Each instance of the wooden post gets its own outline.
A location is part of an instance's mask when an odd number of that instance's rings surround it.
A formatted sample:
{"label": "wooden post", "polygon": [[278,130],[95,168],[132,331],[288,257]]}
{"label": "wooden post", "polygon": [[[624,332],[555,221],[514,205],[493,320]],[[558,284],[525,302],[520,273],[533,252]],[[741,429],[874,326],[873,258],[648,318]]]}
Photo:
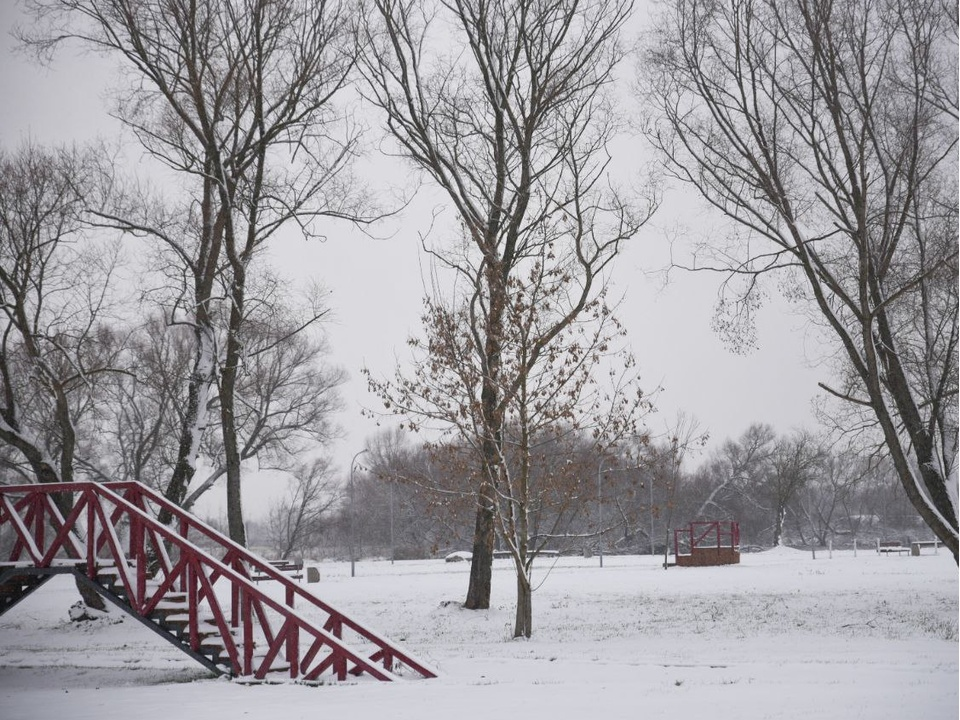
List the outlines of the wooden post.
{"label": "wooden post", "polygon": [[131,525],[130,532],[130,555],[136,564],[136,598],[138,610],[143,607],[146,600],[147,559],[144,547],[144,528],[139,518],[131,514],[130,521]]}
{"label": "wooden post", "polygon": [[94,579],[96,575],[96,554],[95,531],[95,525],[96,515],[91,492],[88,490],[84,492],[87,504],[87,575],[90,579]]}
{"label": "wooden post", "polygon": [[300,627],[291,621],[288,621],[288,631],[286,643],[286,658],[289,665],[289,676],[296,679],[300,674],[299,649],[299,635]]}
{"label": "wooden post", "polygon": [[191,557],[186,563],[184,569],[184,575],[186,582],[188,621],[189,643],[192,650],[198,651],[200,640],[199,636],[198,611],[198,581],[196,575],[198,571],[194,564],[194,558]]}
{"label": "wooden post", "polygon": [[244,588],[241,595],[242,630],[243,644],[242,674],[247,676],[252,674],[254,644],[252,602],[249,590]]}

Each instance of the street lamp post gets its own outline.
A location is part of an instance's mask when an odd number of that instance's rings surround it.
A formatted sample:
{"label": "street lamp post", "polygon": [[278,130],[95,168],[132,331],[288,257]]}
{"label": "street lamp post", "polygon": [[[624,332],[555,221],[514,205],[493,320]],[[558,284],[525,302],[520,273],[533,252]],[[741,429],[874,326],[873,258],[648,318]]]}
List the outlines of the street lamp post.
{"label": "street lamp post", "polygon": [[608,458],[603,457],[600,462],[598,469],[597,483],[598,485],[598,503],[599,525],[598,543],[599,553],[599,564],[602,569],[603,566],[603,548],[602,544],[603,526],[603,514],[602,491],[602,473],[604,464]]}
{"label": "street lamp post", "polygon": [[[598,467],[597,481],[598,491],[598,503],[599,529],[598,536],[599,540],[598,544],[599,548],[599,562],[601,569],[603,566],[603,546],[602,542],[603,528],[603,513],[602,490],[602,477],[604,465],[608,458],[603,456]],[[619,468],[623,470],[635,469],[634,468]],[[651,499],[652,497],[652,485],[651,487]]]}
{"label": "street lamp post", "polygon": [[355,453],[351,461],[350,468],[350,520],[349,533],[351,577],[355,577],[355,549],[355,498],[354,475],[356,461],[359,456],[367,452],[367,448]]}
{"label": "street lamp post", "polygon": [[650,498],[649,502],[650,524],[650,551],[651,555],[655,555],[654,528],[654,520],[653,489],[653,477],[651,474],[649,484],[649,494]]}
{"label": "street lamp post", "polygon": [[395,478],[391,478],[389,501],[390,519],[390,536],[391,558],[391,565],[393,565],[395,561],[395,550],[394,527],[394,498]]}

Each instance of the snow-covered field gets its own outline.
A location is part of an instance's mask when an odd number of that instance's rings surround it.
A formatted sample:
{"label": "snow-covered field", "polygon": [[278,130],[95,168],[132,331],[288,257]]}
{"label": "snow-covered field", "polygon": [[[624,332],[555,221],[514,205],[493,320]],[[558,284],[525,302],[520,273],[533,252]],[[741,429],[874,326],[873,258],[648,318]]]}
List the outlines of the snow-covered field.
{"label": "snow-covered field", "polygon": [[958,715],[958,572],[949,552],[919,557],[881,557],[872,552],[824,554],[780,549],[744,556],[739,567],[662,569],[654,558],[607,557],[601,570],[596,559],[567,558],[541,562],[542,587],[534,594],[535,637],[528,641],[511,640],[514,580],[508,561],[495,561],[493,610],[473,613],[458,607],[466,588],[468,564],[434,561],[358,563],[356,578],[349,578],[349,564],[321,563],[322,583],[312,586],[328,601],[379,629],[437,667],[442,677],[389,684],[363,680],[327,686],[246,685],[209,677],[201,667],[127,616],[78,625],[67,620],[67,610],[76,598],[71,579],[57,578],[0,619],[0,716],[3,720],[103,718],[237,720],[244,717],[451,720],[603,718],[727,718],[738,720],[956,719]]}

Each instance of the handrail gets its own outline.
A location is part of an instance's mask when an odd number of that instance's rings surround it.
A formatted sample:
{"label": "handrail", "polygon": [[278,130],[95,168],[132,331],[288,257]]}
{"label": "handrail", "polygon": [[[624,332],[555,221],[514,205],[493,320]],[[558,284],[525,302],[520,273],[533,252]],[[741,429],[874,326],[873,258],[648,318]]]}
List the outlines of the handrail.
{"label": "handrail", "polygon": [[389,648],[390,654],[420,673],[431,677],[437,674],[421,661],[413,657],[372,629],[360,624],[328,603],[308,591],[271,565],[269,562],[257,556],[242,546],[221,534],[155,491],[139,483],[127,481],[103,483],[104,487],[121,489],[134,492],[141,497],[146,496],[153,502],[166,509],[175,517],[231,551],[235,555],[249,566],[255,568],[260,573],[280,583],[285,589],[286,601],[292,608],[295,597],[300,597],[325,612],[340,623],[383,649]]}
{"label": "handrail", "polygon": [[[735,521],[696,521],[688,524],[687,528],[674,529],[674,546],[675,555],[680,556],[680,544],[682,536],[689,545],[689,553],[699,548],[708,547],[727,547],[734,548],[739,546],[739,524]],[[716,545],[705,546],[704,541],[713,536],[716,540]]]}
{"label": "handrail", "polygon": [[[355,664],[355,672],[366,672],[379,679],[392,679],[393,660],[400,661],[425,678],[437,675],[425,664],[295,584],[264,561],[142,485],[125,482],[103,484],[78,482],[37,485],[0,486],[0,525],[9,518],[18,538],[10,555],[15,558],[26,551],[38,567],[48,567],[62,548],[86,564],[86,574],[94,580],[97,552],[107,546],[117,565],[119,578],[138,612],[150,613],[179,578],[182,589],[189,589],[193,608],[206,598],[236,673],[251,675],[253,618],[255,612],[269,649],[255,676],[262,678],[285,642],[291,677],[296,677],[315,657],[322,644],[331,648],[331,655],[303,676],[312,680],[332,664],[341,680],[345,676],[347,659]],[[212,585],[220,578],[226,579],[232,587],[232,626],[242,621],[245,643],[242,663]],[[252,584],[243,562],[284,584],[286,604],[275,600]],[[152,540],[164,578],[148,601],[146,587],[147,535]],[[339,635],[343,624],[379,648],[368,660],[344,644]],[[137,565],[135,572],[124,554],[114,526],[121,514],[128,514],[131,528],[130,547]],[[329,618],[324,628],[314,627],[309,620],[294,609],[294,597],[299,597],[328,614]],[[228,551],[222,560],[218,559],[187,539],[193,528]],[[159,522],[147,510],[144,498],[170,510],[179,521],[180,532]],[[50,493],[79,493],[80,497],[65,520],[53,500]],[[46,510],[57,534],[46,550],[42,516]],[[273,634],[263,606],[285,618],[277,632]],[[302,631],[315,638],[309,650],[301,655],[296,630]],[[85,508],[87,512],[87,538],[80,538],[74,529]],[[179,549],[180,557],[173,563],[160,539]],[[198,644],[197,618],[190,617],[191,644]],[[103,499],[115,506],[111,514],[105,510]],[[22,500],[13,503],[11,496],[26,494]],[[100,533],[90,532],[99,518]],[[209,577],[200,570],[203,565],[209,568]],[[35,536],[26,525],[36,524]],[[383,670],[373,665],[382,661]]]}

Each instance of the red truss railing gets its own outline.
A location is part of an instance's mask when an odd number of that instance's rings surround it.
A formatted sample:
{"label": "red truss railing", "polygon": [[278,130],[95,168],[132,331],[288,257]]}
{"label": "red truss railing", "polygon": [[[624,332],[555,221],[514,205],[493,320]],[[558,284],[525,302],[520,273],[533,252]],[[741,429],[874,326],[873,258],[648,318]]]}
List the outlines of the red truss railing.
{"label": "red truss railing", "polygon": [[681,554],[681,538],[691,554],[698,548],[736,548],[740,546],[739,524],[734,521],[703,521],[701,522],[691,522],[687,528],[674,530],[675,552],[676,557]]}
{"label": "red truss railing", "polygon": [[[15,535],[5,568],[27,568],[34,574],[70,571],[95,584],[95,588],[149,625],[176,634],[186,651],[209,666],[239,677],[264,679],[281,670],[291,678],[313,682],[328,672],[342,681],[349,674],[366,674],[379,680],[393,680],[404,667],[425,678],[436,677],[435,671],[396,645],[313,595],[263,560],[227,538],[143,485],[132,483],[84,483],[0,486],[0,531],[9,526]],[[272,578],[283,590],[282,602],[252,583],[251,573]],[[169,526],[159,522],[154,514],[164,508],[174,518]],[[200,549],[195,541],[211,546],[213,550]],[[320,624],[309,618],[319,612]]]}

